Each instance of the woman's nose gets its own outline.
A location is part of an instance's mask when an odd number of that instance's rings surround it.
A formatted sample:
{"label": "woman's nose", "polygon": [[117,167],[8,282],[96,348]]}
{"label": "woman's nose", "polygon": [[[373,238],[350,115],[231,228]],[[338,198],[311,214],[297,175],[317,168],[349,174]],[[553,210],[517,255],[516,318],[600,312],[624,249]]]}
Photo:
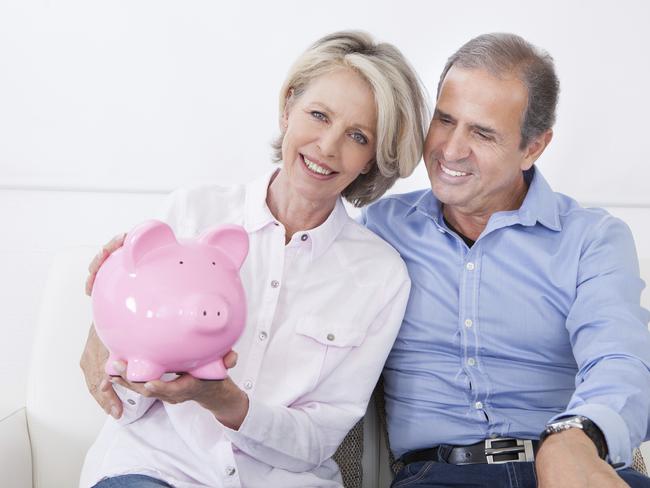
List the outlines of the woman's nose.
{"label": "woman's nose", "polygon": [[337,131],[331,128],[329,128],[321,133],[317,144],[322,156],[329,157],[334,157],[338,154],[339,146],[341,138]]}

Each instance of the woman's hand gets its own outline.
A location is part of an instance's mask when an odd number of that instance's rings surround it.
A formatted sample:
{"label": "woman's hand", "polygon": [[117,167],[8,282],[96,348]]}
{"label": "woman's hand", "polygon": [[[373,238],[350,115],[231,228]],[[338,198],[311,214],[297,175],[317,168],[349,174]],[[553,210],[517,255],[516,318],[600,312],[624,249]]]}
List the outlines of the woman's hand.
{"label": "woman's hand", "polygon": [[85,293],[90,297],[92,290],[96,275],[99,269],[103,263],[109,256],[123,245],[126,235],[125,233],[117,235],[103,247],[101,251],[97,254],[91,262],[88,269],[89,273],[85,285]]}
{"label": "woman's hand", "polygon": [[[121,373],[121,377],[110,378],[112,382],[132,390],[146,397],[152,397],[168,403],[174,404],[193,400],[211,412],[219,422],[228,427],[237,430],[241,425],[248,411],[248,396],[228,377],[222,380],[201,380],[185,373],[170,381],[155,380],[144,383],[137,383],[129,382],[126,378],[126,362],[116,362],[113,367]],[[234,351],[230,351],[224,358],[224,365],[229,369],[236,365],[237,355]]]}

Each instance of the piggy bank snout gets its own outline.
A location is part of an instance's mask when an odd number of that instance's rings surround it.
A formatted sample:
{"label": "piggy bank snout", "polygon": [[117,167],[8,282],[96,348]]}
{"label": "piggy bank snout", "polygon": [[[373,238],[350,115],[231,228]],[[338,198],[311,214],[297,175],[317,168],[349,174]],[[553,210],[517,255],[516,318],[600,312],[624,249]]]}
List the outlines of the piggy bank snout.
{"label": "piggy bank snout", "polygon": [[207,332],[222,328],[227,325],[229,317],[229,309],[228,305],[223,298],[218,295],[197,294],[186,297],[179,305],[179,315],[188,320],[199,330],[203,330]]}

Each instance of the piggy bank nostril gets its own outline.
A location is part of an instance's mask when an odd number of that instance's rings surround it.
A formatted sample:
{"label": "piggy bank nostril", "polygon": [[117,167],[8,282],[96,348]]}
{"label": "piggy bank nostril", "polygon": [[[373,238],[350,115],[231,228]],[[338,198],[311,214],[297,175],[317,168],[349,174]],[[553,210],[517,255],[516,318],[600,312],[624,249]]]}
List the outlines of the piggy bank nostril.
{"label": "piggy bank nostril", "polygon": [[183,261],[179,261],[179,264],[183,264]]}
{"label": "piggy bank nostril", "polygon": [[217,316],[220,316],[221,315],[219,310],[217,313]]}
{"label": "piggy bank nostril", "polygon": [[207,316],[207,311],[204,310],[203,312],[203,316]]}
{"label": "piggy bank nostril", "polygon": [[216,264],[213,260],[212,265],[215,266],[216,266]]}

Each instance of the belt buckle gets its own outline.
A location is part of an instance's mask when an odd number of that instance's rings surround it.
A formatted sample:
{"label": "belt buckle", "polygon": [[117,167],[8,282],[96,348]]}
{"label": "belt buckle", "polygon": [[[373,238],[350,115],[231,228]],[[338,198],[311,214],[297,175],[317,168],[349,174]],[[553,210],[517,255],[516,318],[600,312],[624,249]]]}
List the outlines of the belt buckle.
{"label": "belt buckle", "polygon": [[[505,438],[493,438],[485,440],[485,455],[488,464],[500,464],[510,462],[530,462],[534,461],[534,453],[532,440],[527,439]],[[518,458],[517,459],[495,460],[493,456],[498,456],[504,454],[517,454]],[[515,445],[504,447],[492,447],[492,444],[498,442],[503,442],[505,441],[514,441]]]}

